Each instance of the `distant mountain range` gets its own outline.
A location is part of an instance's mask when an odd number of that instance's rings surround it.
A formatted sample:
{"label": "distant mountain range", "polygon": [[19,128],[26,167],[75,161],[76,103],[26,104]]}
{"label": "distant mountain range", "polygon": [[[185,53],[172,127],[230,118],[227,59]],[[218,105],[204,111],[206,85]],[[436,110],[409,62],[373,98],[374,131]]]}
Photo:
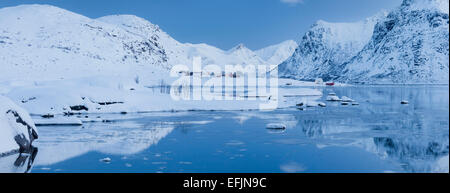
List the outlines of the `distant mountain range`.
{"label": "distant mountain range", "polygon": [[331,23],[320,21],[313,25],[299,42],[299,46],[291,57],[279,65],[280,76],[304,80],[313,80],[318,77],[327,80],[335,80],[343,82],[358,83],[448,83],[449,79],[449,23],[448,0],[404,0],[400,6],[388,13],[384,12],[360,22],[352,23]]}
{"label": "distant mountain range", "polygon": [[224,50],[205,44],[180,43],[157,26],[144,19],[130,15],[115,15],[92,19],[57,7],[46,5],[24,5],[0,9],[0,81],[23,80],[49,80],[77,78],[87,76],[121,75],[125,74],[143,77],[152,77],[153,81],[168,76],[168,70],[173,66],[179,64],[191,65],[193,56],[202,56],[203,65],[214,64],[221,65],[279,65],[279,73],[281,77],[303,80],[313,80],[317,78],[342,82],[355,83],[449,83],[449,23],[448,0],[404,0],[399,7],[389,12],[385,11],[362,21],[351,23],[331,23],[323,21],[316,22],[297,43],[291,40],[259,50],[253,51],[241,44],[229,50]]}
{"label": "distant mountain range", "polygon": [[202,56],[203,65],[214,64],[221,66],[241,64],[268,65],[277,65],[289,57],[297,46],[294,41],[288,41],[254,52],[241,44],[227,51],[205,44],[180,43],[171,37],[157,26],[144,19],[130,15],[115,15],[92,19],[57,7],[46,5],[23,5],[0,9],[0,81],[19,80],[43,80],[66,79],[87,76],[103,76],[108,75],[135,74],[144,77],[152,76],[161,77],[168,77],[168,71],[172,66],[180,64],[191,65],[193,56]]}

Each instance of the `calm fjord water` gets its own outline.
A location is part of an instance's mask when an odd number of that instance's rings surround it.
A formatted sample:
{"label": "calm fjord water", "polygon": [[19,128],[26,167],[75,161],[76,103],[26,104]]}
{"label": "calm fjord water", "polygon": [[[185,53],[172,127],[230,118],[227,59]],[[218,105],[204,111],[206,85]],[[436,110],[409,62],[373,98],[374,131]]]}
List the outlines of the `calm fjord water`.
{"label": "calm fjord water", "polygon": [[[449,145],[449,86],[358,86],[352,87],[321,88],[325,96],[330,92],[335,92],[339,96],[347,96],[356,100],[360,106],[343,106],[339,103],[327,102],[327,108],[316,107],[300,110],[295,107],[268,112],[253,111],[223,112],[206,111],[202,112],[155,113],[119,115],[101,115],[103,119],[109,119],[115,121],[87,123],[80,127],[39,127],[40,137],[36,144],[38,152],[31,172],[162,172],[166,173],[177,172],[270,172],[439,172],[448,165]],[[288,128],[283,131],[267,130],[266,125],[270,123],[284,123]],[[403,100],[407,100],[411,103],[407,105],[399,104]]]}

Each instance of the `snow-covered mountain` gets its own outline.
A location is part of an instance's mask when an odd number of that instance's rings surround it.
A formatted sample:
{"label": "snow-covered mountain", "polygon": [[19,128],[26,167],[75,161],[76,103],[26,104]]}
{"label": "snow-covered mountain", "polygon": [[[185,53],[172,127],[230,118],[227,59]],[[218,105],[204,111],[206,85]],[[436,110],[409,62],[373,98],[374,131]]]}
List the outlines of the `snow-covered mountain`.
{"label": "snow-covered mountain", "polygon": [[402,83],[448,83],[449,79],[449,25],[448,0],[404,0],[401,6],[397,9],[389,13],[387,17],[376,25],[373,36],[368,44],[353,58],[349,62],[344,64],[342,74],[338,80],[349,82],[362,82],[366,83],[377,82],[381,83],[385,82]]}
{"label": "snow-covered mountain", "polygon": [[132,15],[113,15],[99,18],[96,20],[115,25],[133,34],[137,34],[145,39],[158,39],[159,42],[164,49],[167,56],[168,64],[171,66],[179,64],[191,65],[193,57],[200,56],[202,57],[202,61],[204,65],[213,64],[223,66],[228,64],[232,65],[237,64],[266,64],[266,61],[262,60],[261,58],[257,57],[255,53],[242,45],[236,46],[236,48],[243,48],[241,49],[236,49],[236,52],[225,51],[210,45],[204,44],[199,44],[181,43],[172,38],[167,34],[161,31],[158,27],[146,20]]}
{"label": "snow-covered mountain", "polygon": [[92,19],[57,7],[46,5],[23,5],[0,9],[0,81],[9,80],[44,80],[67,79],[91,76],[114,76],[118,75],[139,76],[143,82],[148,77],[154,82],[168,76],[168,71],[172,66],[180,64],[191,65],[193,56],[202,56],[203,65],[214,64],[219,66],[241,64],[267,65],[274,60],[268,61],[264,60],[254,52],[244,46],[238,46],[231,51],[227,51],[205,44],[199,44],[181,43],[171,37],[157,26],[144,19],[130,15],[115,15]]}
{"label": "snow-covered mountain", "polygon": [[449,27],[448,0],[404,0],[401,6],[388,13],[383,12],[364,21],[353,23],[330,23],[319,21],[304,35],[292,57],[281,64],[279,70],[281,76],[298,79],[309,79],[322,78],[326,80],[336,80],[344,82],[371,83],[448,83],[449,77],[448,67],[449,63]]}
{"label": "snow-covered mountain", "polygon": [[298,45],[294,40],[288,40],[279,44],[270,46],[256,51],[254,52],[264,60],[271,64],[277,65],[280,64],[288,58],[293,54]]}
{"label": "snow-covered mountain", "polygon": [[[85,76],[110,75],[114,76],[125,73],[133,74],[139,72],[147,74],[168,67],[168,57],[158,38],[144,38],[138,34],[134,34],[112,25],[85,17],[53,6],[43,5],[23,5],[19,6],[0,9],[0,74],[1,80],[26,80],[65,79]],[[156,25],[154,30],[159,30]]]}
{"label": "snow-covered mountain", "polygon": [[361,50],[369,41],[372,35],[373,29],[378,20],[379,20],[385,16],[385,11],[365,20],[353,23],[330,23],[321,20],[315,23],[299,42],[299,45],[291,57],[278,66],[281,76],[291,78],[306,80],[314,80],[315,78],[332,79],[335,71],[334,67],[347,61]]}

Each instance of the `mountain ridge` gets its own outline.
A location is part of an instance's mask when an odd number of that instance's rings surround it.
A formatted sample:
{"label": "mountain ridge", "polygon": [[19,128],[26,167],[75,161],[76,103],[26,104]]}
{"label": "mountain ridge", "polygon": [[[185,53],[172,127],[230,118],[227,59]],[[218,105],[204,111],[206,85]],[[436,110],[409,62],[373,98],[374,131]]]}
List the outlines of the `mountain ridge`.
{"label": "mountain ridge", "polygon": [[[312,80],[316,78],[320,78],[342,82],[351,83],[376,84],[380,83],[429,84],[441,83],[448,84],[449,49],[448,16],[448,0],[404,0],[400,6],[390,11],[379,14],[364,21],[373,21],[368,29],[373,29],[368,33],[357,33],[356,28],[363,25],[340,23],[329,23],[320,20],[313,25],[300,42],[296,52],[287,60],[280,65],[280,76],[283,77],[304,80]],[[339,38],[339,32],[333,36],[333,30],[337,31],[341,28],[352,28],[345,34],[350,37]],[[352,37],[367,38],[362,41],[351,41]],[[330,40],[325,37],[332,37]]]}
{"label": "mountain ridge", "polygon": [[49,80],[79,78],[85,76],[119,75],[124,74],[143,77],[167,77],[168,71],[172,66],[180,64],[190,66],[194,56],[201,56],[203,60],[203,65],[214,64],[221,66],[238,64],[269,65],[269,62],[262,59],[250,49],[243,52],[236,52],[230,53],[210,45],[204,44],[181,43],[174,39],[157,25],[137,16],[131,15],[112,15],[93,19],[50,5],[31,4],[0,9],[0,53],[0,81],[19,80]]}

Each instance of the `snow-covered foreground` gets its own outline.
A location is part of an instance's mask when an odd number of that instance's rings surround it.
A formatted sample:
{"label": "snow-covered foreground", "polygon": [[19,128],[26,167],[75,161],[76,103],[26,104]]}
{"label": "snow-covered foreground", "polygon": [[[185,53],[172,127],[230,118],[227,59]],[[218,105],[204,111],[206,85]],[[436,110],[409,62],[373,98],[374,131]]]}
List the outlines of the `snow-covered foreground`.
{"label": "snow-covered foreground", "polygon": [[0,157],[19,152],[29,152],[32,147],[31,145],[34,140],[38,137],[36,128],[28,113],[23,109],[19,107],[7,98],[0,96]]}

